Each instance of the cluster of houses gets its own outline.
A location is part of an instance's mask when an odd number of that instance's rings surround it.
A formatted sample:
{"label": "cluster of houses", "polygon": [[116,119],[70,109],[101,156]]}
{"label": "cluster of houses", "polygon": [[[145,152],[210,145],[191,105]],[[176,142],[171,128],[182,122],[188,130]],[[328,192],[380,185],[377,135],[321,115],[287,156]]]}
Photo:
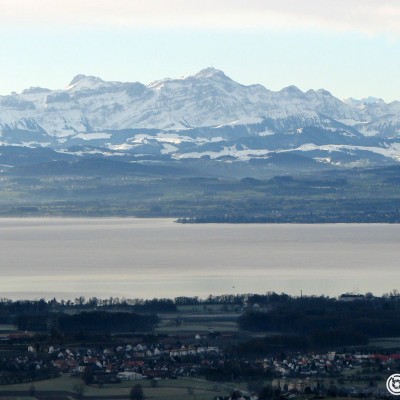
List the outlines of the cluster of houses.
{"label": "cluster of houses", "polygon": [[195,376],[200,373],[201,365],[187,360],[192,355],[206,364],[208,360],[220,357],[220,351],[218,347],[199,344],[191,346],[182,344],[169,346],[159,344],[150,346],[140,343],[136,345],[129,344],[112,348],[97,349],[91,348],[62,349],[49,346],[48,353],[53,355],[53,365],[63,373],[76,373],[83,374],[89,370],[93,373],[95,383],[109,383],[130,380],[155,379],[172,379],[182,376]]}
{"label": "cluster of houses", "polygon": [[[271,398],[289,399],[298,399],[299,394],[313,394],[315,398],[334,397],[359,398],[392,398],[384,385],[387,377],[400,370],[400,354],[396,353],[390,354],[368,354],[356,353],[348,354],[332,352],[324,354],[292,354],[280,359],[270,357],[254,360],[254,366],[273,371],[275,377],[272,382],[272,393]],[[337,385],[337,378],[344,375],[340,373],[351,370],[357,373],[363,371],[380,371],[382,377],[380,386],[375,382],[350,382],[343,380],[342,384]],[[217,397],[213,400],[258,400],[258,395],[254,393],[244,393],[239,397]]]}
{"label": "cluster of houses", "polygon": [[27,382],[35,380],[53,378],[59,375],[52,362],[48,357],[40,357],[27,353],[4,357],[6,356],[0,357],[0,385]]}
{"label": "cluster of houses", "polygon": [[[4,372],[9,367],[17,372],[26,371],[23,377],[35,379],[52,370],[57,373],[78,374],[92,382],[97,384],[146,379],[176,379],[182,377],[196,377],[203,376],[206,370],[211,368],[224,368],[225,363],[232,364],[232,359],[226,355],[224,350],[209,344],[200,336],[182,343],[170,338],[155,344],[137,343],[127,343],[110,346],[103,344],[96,347],[62,347],[54,345],[39,350],[31,345],[27,347],[28,352],[9,359],[0,359],[0,383],[9,383],[13,376]],[[350,353],[326,352],[328,353],[291,353],[236,360],[239,364],[247,363],[253,370],[266,371],[274,378],[275,387],[283,393],[303,392],[324,393],[329,390],[328,383],[333,377],[350,376],[360,376],[367,371],[379,372],[381,376],[388,376],[400,370],[400,354]],[[341,394],[351,397],[372,393],[378,397],[385,397],[387,391],[377,387],[367,387],[369,383],[361,382],[362,388],[346,387],[348,380],[340,386]],[[318,382],[325,382],[325,387],[317,387]]]}
{"label": "cluster of houses", "polygon": [[[53,355],[53,366],[65,373],[78,373],[84,375],[87,370],[93,371],[93,383],[108,383],[131,380],[154,379],[175,379],[181,377],[192,377],[201,376],[207,368],[214,366],[223,366],[225,361],[224,352],[217,347],[202,345],[177,345],[167,346],[160,344],[150,346],[143,344],[131,345],[127,344],[116,348],[94,349],[60,349],[52,347],[48,349],[49,355]],[[343,372],[351,370],[355,372],[371,369],[378,370],[388,375],[398,371],[400,364],[400,354],[372,354],[353,353],[349,354],[332,352],[322,354],[289,354],[284,357],[270,357],[248,360],[255,368],[271,371],[280,390],[289,393],[311,390],[315,393],[328,390],[328,387],[317,387],[317,382],[324,381],[328,382],[332,376],[341,377]],[[376,387],[365,387],[365,381],[362,389],[342,386],[345,395],[353,397],[358,394],[373,390],[376,395],[384,396],[386,392]]]}
{"label": "cluster of houses", "polygon": [[340,373],[347,370],[356,369],[369,368],[372,366],[378,366],[381,371],[390,371],[398,367],[400,360],[400,354],[366,354],[358,353],[352,354],[329,352],[325,354],[316,354],[314,353],[305,355],[297,354],[282,359],[270,358],[265,358],[256,362],[265,369],[270,369],[274,372],[276,376],[288,377],[293,376],[322,376],[334,373]]}

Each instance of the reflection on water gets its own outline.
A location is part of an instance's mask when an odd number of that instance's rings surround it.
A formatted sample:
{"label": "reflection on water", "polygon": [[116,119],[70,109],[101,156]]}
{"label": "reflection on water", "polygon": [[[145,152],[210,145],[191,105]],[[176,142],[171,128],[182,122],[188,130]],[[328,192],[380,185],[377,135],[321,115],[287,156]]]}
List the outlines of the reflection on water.
{"label": "reflection on water", "polygon": [[14,219],[0,219],[0,265],[1,271],[0,296],[14,298],[74,298],[78,295],[104,297],[174,297],[184,295],[205,297],[210,294],[235,293],[262,293],[267,291],[286,292],[297,296],[302,289],[304,294],[325,294],[333,296],[349,291],[372,292],[378,295],[398,287],[400,273],[398,269],[400,225],[361,225],[349,224],[327,225],[181,225],[165,219],[72,219],[68,218]]}

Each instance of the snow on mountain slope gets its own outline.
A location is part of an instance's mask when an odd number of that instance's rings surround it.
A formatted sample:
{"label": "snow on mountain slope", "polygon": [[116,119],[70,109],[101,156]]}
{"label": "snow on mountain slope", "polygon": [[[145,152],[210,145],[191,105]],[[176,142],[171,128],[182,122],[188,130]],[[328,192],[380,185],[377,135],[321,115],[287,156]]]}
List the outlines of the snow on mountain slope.
{"label": "snow on mountain slope", "polygon": [[385,115],[387,107],[392,111],[400,112],[398,107],[379,103],[379,109],[371,112],[375,102],[361,109],[358,105],[344,103],[324,90],[303,92],[294,86],[287,87],[277,92],[270,91],[260,85],[245,86],[235,82],[220,71],[210,67],[192,76],[180,79],[166,79],[154,82],[146,86],[140,83],[107,82],[97,77],[79,75],[74,78],[65,90],[53,90],[35,88],[29,89],[21,93],[0,97],[0,120],[12,112],[17,120],[21,118],[34,119],[49,135],[62,136],[107,129],[115,130],[137,128],[182,129],[210,126],[218,126],[254,116],[265,116],[282,119],[294,115],[319,113],[337,120],[354,120],[360,122],[370,122],[372,113],[375,118]]}
{"label": "snow on mountain slope", "polygon": [[[146,85],[138,82],[108,82],[93,76],[77,75],[64,90],[53,90],[42,88],[32,88],[6,96],[0,96],[0,140],[2,144],[12,145],[52,147],[67,152],[69,148],[82,146],[77,152],[84,155],[86,151],[107,154],[114,152],[166,156],[177,159],[206,156],[213,157],[229,157],[244,160],[260,157],[267,157],[270,152],[296,151],[316,154],[315,159],[328,159],[325,152],[345,152],[350,159],[353,151],[364,157],[370,147],[370,152],[397,161],[398,149],[394,142],[387,145],[382,140],[400,140],[400,102],[396,101],[388,104],[377,98],[339,100],[326,90],[310,90],[303,92],[295,86],[290,86],[279,91],[271,91],[260,85],[245,86],[234,81],[222,72],[213,68],[207,68],[194,75],[178,79],[162,79]],[[307,147],[310,143],[314,146],[312,151]]]}
{"label": "snow on mountain slope", "polygon": [[360,132],[367,136],[378,136],[387,138],[400,137],[400,113],[397,114],[391,114],[380,117],[370,122],[354,126],[360,131]]}

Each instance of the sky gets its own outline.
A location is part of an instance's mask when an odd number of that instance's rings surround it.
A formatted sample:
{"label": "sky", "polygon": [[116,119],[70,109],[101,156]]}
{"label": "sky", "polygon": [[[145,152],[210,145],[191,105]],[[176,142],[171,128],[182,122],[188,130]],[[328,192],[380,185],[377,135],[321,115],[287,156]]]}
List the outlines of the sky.
{"label": "sky", "polygon": [[245,85],[259,83],[272,90],[279,90],[292,84],[303,90],[324,88],[339,98],[375,96],[389,102],[400,98],[400,0],[119,0],[0,0],[0,94],[4,95],[37,86],[58,89],[65,88],[75,75],[82,74],[98,76],[105,80],[148,83],[163,78],[177,78],[194,74],[204,68],[212,66],[223,71],[234,80]]}

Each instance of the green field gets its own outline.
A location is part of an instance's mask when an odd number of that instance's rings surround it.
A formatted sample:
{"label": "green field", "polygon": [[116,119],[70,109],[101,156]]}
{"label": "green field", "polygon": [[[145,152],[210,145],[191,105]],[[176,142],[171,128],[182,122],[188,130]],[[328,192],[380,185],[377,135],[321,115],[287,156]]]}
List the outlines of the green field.
{"label": "green field", "polygon": [[[194,400],[210,400],[219,395],[227,395],[235,388],[222,384],[187,378],[175,380],[159,380],[156,387],[152,387],[152,381],[136,381],[124,382],[117,384],[106,384],[101,387],[95,385],[85,386],[84,396],[94,396],[105,399],[111,399],[115,396],[125,396],[128,400],[130,390],[134,385],[139,383],[142,385],[145,397],[157,400]],[[73,389],[75,385],[81,383],[81,380],[75,377],[67,376],[62,377],[50,380],[35,382],[34,385],[37,392],[44,391],[55,394],[57,392],[67,392],[74,393]],[[31,382],[26,384],[10,385],[1,386],[0,397],[2,392],[7,391],[12,391],[19,392],[24,391],[28,392],[31,386]],[[13,397],[13,400],[21,399],[25,400],[32,399],[31,397]]]}
{"label": "green field", "polygon": [[239,329],[236,321],[239,315],[239,314],[233,311],[224,311],[221,305],[207,305],[206,310],[204,310],[203,306],[178,306],[178,313],[159,314],[160,321],[156,329],[156,333],[169,333],[167,334],[180,333],[205,334],[212,332],[237,332]]}
{"label": "green field", "polygon": [[369,343],[369,346],[374,347],[385,349],[395,349],[399,350],[400,348],[400,338],[398,337],[396,338],[383,338],[371,339]]}

